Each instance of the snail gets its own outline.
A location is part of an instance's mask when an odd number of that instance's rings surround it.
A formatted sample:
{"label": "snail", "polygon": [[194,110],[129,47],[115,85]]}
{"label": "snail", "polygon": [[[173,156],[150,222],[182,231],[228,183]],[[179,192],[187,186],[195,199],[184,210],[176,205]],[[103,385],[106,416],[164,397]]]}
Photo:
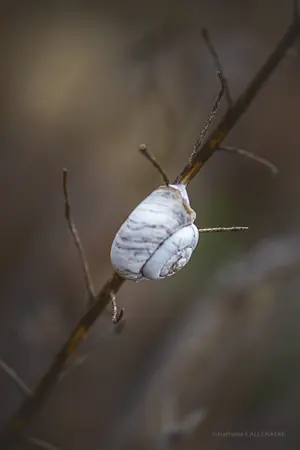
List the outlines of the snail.
{"label": "snail", "polygon": [[[170,184],[167,176],[156,160],[148,151],[147,146],[141,145],[140,150],[160,172],[166,185],[160,186],[147,196],[131,213],[122,225],[116,234],[111,247],[110,258],[115,271],[124,278],[135,281],[144,280],[157,280],[172,276],[183,268],[189,261],[197,245],[199,238],[199,232],[247,231],[248,227],[241,226],[208,228],[199,229],[195,226],[196,212],[191,208],[187,190],[187,182]],[[243,155],[255,160],[267,166],[274,173],[276,168],[272,163],[248,151],[229,147],[219,149]]]}
{"label": "snail", "polygon": [[199,232],[194,223],[196,216],[195,211],[191,208],[186,188],[184,184],[170,184],[157,188],[134,209],[118,231],[112,244],[110,257],[113,266],[122,277],[136,281],[144,279],[153,280],[164,278],[173,275],[184,267],[189,260],[198,242]]}

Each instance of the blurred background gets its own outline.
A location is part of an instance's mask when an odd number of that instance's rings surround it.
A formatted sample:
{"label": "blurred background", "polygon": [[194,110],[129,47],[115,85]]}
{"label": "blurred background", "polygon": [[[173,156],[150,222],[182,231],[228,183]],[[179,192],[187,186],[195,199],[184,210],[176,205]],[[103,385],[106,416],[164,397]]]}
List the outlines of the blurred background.
{"label": "blurred background", "polygon": [[[86,293],[78,256],[64,218],[61,176],[63,167],[69,168],[69,188],[74,217],[88,258],[95,285],[98,290],[112,273],[109,258],[110,245],[117,229],[135,205],[161,182],[158,172],[137,152],[140,143],[146,143],[173,180],[185,164],[219,90],[214,64],[201,38],[200,29],[207,26],[236,99],[283,35],[292,18],[292,1],[282,0],[179,0],[71,2],[26,1],[1,2],[1,68],[0,82],[1,146],[0,155],[1,249],[0,358],[13,367],[22,378],[33,389],[86,307]],[[214,155],[188,188],[199,227],[248,225],[249,233],[203,235],[189,265],[175,277],[158,282],[125,283],[117,298],[126,311],[123,330],[113,328],[109,310],[97,321],[86,340],[67,367],[63,377],[29,430],[63,450],[128,450],[295,449],[299,448],[300,360],[299,302],[300,286],[299,130],[300,118],[300,57],[296,48],[289,52],[228,138],[226,144],[245,148],[273,161],[281,173],[274,178],[265,167],[245,158],[224,154]],[[7,375],[0,371],[0,425],[4,425],[24,398]],[[22,449],[35,448],[26,443]]]}

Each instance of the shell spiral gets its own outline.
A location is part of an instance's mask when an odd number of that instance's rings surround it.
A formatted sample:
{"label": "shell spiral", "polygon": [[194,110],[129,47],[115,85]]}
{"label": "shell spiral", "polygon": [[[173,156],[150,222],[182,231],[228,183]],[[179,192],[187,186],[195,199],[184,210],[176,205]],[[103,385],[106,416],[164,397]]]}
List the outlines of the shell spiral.
{"label": "shell spiral", "polygon": [[197,227],[193,223],[197,215],[190,206],[189,200],[185,186],[180,184],[158,187],[134,209],[118,231],[112,244],[110,257],[113,266],[122,277],[137,281],[143,279],[160,279],[174,274],[182,268],[189,260],[194,249],[198,242],[199,235]]}

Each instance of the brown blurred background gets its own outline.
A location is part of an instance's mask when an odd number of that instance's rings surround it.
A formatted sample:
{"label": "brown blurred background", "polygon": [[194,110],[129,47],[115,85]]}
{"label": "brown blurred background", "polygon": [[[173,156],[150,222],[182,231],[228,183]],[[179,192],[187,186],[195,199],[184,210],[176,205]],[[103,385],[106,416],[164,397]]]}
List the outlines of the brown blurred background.
{"label": "brown blurred background", "polygon": [[[147,143],[173,179],[182,170],[219,89],[213,62],[200,36],[201,27],[208,27],[236,99],[282,36],[292,17],[292,0],[210,0],[61,2],[14,0],[1,3],[1,104],[1,150],[0,157],[1,251],[0,358],[10,364],[28,384],[33,388],[85,309],[86,294],[80,264],[64,218],[61,174],[63,166],[69,169],[69,186],[74,217],[83,241],[96,287],[100,288],[112,272],[108,255],[114,234],[131,209],[161,182],[158,174],[137,152],[138,144]],[[299,449],[300,395],[300,351],[299,312],[300,274],[299,193],[300,57],[296,48],[288,54],[225,143],[245,148],[274,161],[281,171],[276,179],[263,167],[250,160],[222,154],[213,157],[188,189],[199,227],[249,225],[248,234],[203,235],[189,265],[175,277],[159,282],[126,283],[117,299],[125,309],[125,326],[120,334],[112,326],[109,312],[99,319],[31,428],[32,432],[65,450],[262,449]],[[0,421],[3,426],[23,398],[5,373],[0,372]],[[254,437],[248,433],[265,431],[285,434],[280,437]]]}

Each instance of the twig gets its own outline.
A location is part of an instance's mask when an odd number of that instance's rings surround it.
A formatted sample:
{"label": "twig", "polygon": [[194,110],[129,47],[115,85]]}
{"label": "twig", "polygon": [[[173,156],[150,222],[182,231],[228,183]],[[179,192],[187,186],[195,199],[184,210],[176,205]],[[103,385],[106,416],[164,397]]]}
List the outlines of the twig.
{"label": "twig", "polygon": [[256,155],[252,152],[248,151],[244,149],[237,148],[230,146],[222,146],[215,149],[217,150],[229,152],[239,154],[239,155],[247,157],[264,165],[271,170],[271,171],[273,175],[277,175],[279,171],[276,165],[268,160],[262,157]]}
{"label": "twig", "polygon": [[4,361],[0,359],[0,366],[7,375],[13,380],[16,385],[21,391],[23,393],[27,396],[31,396],[32,395],[32,391],[31,390],[23,381],[11,367],[7,365]]}
{"label": "twig", "polygon": [[60,450],[58,447],[51,444],[45,441],[35,437],[31,436],[25,438],[30,443],[42,449],[47,450]]}
{"label": "twig", "polygon": [[233,226],[231,227],[221,227],[207,228],[199,229],[199,232],[205,233],[216,232],[225,232],[244,231],[248,231],[249,229],[249,227],[243,226]]}
{"label": "twig", "polygon": [[[5,450],[12,450],[21,438],[25,428],[35,416],[47,399],[67,362],[84,339],[90,328],[111,300],[112,296],[118,292],[125,280],[115,272],[102,288],[96,297],[95,302],[80,320],[68,339],[57,354],[49,368],[35,389],[32,395],[26,398],[0,435],[0,443]],[[289,28],[267,61],[243,94],[239,98],[231,110],[229,110],[221,122],[211,134],[201,149],[184,168],[182,172],[175,181],[188,184],[225,138],[251,103],[258,91],[284,56],[287,49],[295,42],[300,30],[300,21],[298,17]],[[72,220],[68,224],[73,234]],[[77,247],[79,242],[75,242]]]}
{"label": "twig", "polygon": [[194,145],[194,148],[192,153],[190,157],[190,160],[192,160],[198,152],[201,147],[206,136],[210,125],[211,124],[219,109],[221,101],[225,91],[225,86],[223,83],[223,79],[221,73],[217,71],[217,75],[219,79],[221,84],[221,88],[218,94],[214,103],[210,114],[201,132],[200,136]]}
{"label": "twig", "polygon": [[92,304],[95,299],[95,293],[87,261],[81,241],[74,222],[71,213],[71,209],[69,199],[67,183],[68,172],[67,169],[63,169],[63,190],[65,202],[65,216],[68,223],[69,229],[73,237],[75,245],[78,251],[79,256],[84,274],[85,282],[89,298],[89,303]]}
{"label": "twig", "polygon": [[194,145],[194,149],[190,156],[190,161],[195,157],[202,145],[207,134],[208,130],[220,107],[221,101],[225,93],[227,101],[228,107],[231,108],[232,106],[232,101],[229,88],[228,82],[224,74],[218,55],[211,42],[207,29],[203,28],[202,31],[202,36],[212,56],[216,69],[217,75],[219,79],[221,84],[221,88],[218,94],[214,103],[210,114],[203,128],[199,137]]}
{"label": "twig", "polygon": [[224,74],[224,73],[220,60],[216,51],[212,43],[207,29],[203,27],[202,31],[202,35],[209,50],[211,54],[218,72],[221,74],[222,79],[222,83],[224,87],[225,91],[225,94],[227,102],[229,108],[231,108],[233,103],[231,96],[229,87],[227,79]]}
{"label": "twig", "polygon": [[0,437],[0,444],[5,443],[5,450],[12,449],[17,442],[26,426],[33,418],[42,406],[55,385],[66,363],[70,357],[75,351],[84,339],[88,331],[105,308],[111,302],[111,296],[116,294],[125,280],[116,273],[114,273],[110,280],[107,281],[98,294],[95,302],[80,320],[68,339],[56,356],[52,364],[35,389],[32,396],[28,397],[21,405]]}
{"label": "twig", "polygon": [[229,109],[216,128],[211,133],[204,144],[199,150],[188,162],[179,176],[176,178],[175,183],[189,184],[189,183],[218,148],[250,105],[260,89],[270,76],[284,56],[288,48],[292,47],[300,32],[300,19],[298,15],[290,26],[287,31],[265,63],[250,83],[246,89],[240,96],[231,109]]}
{"label": "twig", "polygon": [[170,184],[169,179],[166,173],[162,167],[158,162],[154,155],[153,155],[149,152],[148,148],[145,144],[141,144],[139,148],[139,150],[153,165],[159,172],[161,175],[166,186],[167,186]]}

